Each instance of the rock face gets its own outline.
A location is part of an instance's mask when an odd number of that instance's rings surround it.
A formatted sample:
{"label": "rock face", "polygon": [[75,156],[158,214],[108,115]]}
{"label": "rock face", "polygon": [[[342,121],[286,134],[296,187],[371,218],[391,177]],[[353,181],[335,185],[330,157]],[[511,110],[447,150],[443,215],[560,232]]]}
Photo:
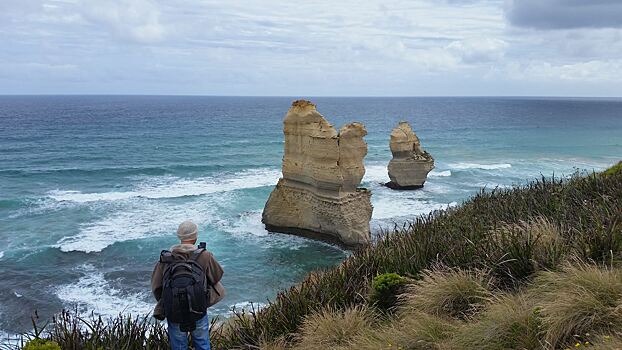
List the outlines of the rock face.
{"label": "rock face", "polygon": [[282,169],[283,177],[278,181],[265,206],[261,219],[268,231],[290,233],[342,244],[348,246],[355,246],[368,242],[370,235],[370,221],[372,213],[371,194],[368,190],[358,187],[365,173],[363,160],[367,153],[367,145],[363,139],[367,132],[363,124],[353,123],[343,126],[338,132],[316,110],[315,105],[308,101],[300,100],[293,103],[284,120],[285,148]]}
{"label": "rock face", "polygon": [[388,166],[388,172],[391,181],[385,186],[395,189],[412,189],[421,188],[427,179],[427,175],[434,167],[434,159],[430,154],[422,149],[419,139],[413,131],[410,125],[407,122],[401,121],[398,126],[392,130],[390,142],[390,147],[393,157]]}

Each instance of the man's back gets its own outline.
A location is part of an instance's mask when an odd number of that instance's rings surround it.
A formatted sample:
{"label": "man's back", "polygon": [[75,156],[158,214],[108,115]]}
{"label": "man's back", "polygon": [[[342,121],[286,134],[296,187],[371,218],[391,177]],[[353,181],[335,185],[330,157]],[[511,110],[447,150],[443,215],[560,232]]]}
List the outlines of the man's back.
{"label": "man's back", "polygon": [[[210,289],[210,298],[208,306],[218,303],[224,296],[225,292],[224,288],[220,282],[224,273],[222,267],[216,260],[210,251],[206,250],[195,260],[202,267],[207,279],[208,285]],[[158,302],[154,310],[154,317],[160,319],[164,319],[164,309],[162,303],[163,280],[166,264],[159,261],[155,264],[151,280],[152,291],[155,298]],[[190,258],[197,248],[195,245],[185,244],[178,244],[170,248],[170,251],[174,257],[186,260]]]}
{"label": "man's back", "polygon": [[[151,280],[151,288],[157,303],[154,310],[153,316],[160,320],[167,318],[170,345],[172,349],[188,349],[188,331],[192,336],[193,345],[196,350],[210,350],[209,333],[209,321],[206,308],[220,302],[226,293],[221,282],[224,271],[211,252],[204,249],[203,243],[200,252],[195,245],[198,239],[198,226],[189,220],[182,222],[179,226],[176,234],[181,243],[171,247],[170,252],[164,251],[159,261],[155,264]],[[192,302],[198,292],[201,303]],[[178,273],[171,268],[185,269],[184,273]],[[169,304],[165,307],[163,303],[166,299]],[[165,291],[167,298],[162,298]],[[200,309],[195,309],[198,304]]]}

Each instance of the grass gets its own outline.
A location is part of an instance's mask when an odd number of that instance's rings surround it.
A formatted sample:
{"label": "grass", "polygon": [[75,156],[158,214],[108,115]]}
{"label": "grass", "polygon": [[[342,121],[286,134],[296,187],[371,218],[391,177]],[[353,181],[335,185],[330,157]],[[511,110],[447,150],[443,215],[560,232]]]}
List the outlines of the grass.
{"label": "grass", "polygon": [[[21,345],[0,345],[0,349],[11,349],[20,348],[29,349],[26,340],[31,339],[30,344],[38,344],[37,340],[45,339],[58,344],[62,350],[79,350],[83,349],[94,350],[114,349],[123,350],[137,350],[141,349],[158,350],[169,349],[166,329],[161,323],[153,322],[150,316],[136,317],[120,315],[114,318],[104,319],[93,315],[89,318],[78,317],[76,312],[63,311],[48,323],[39,324],[33,319],[34,330],[32,334],[25,335],[23,339],[18,340]],[[44,350],[49,348],[32,345],[31,350]]]}
{"label": "grass", "polygon": [[[622,268],[583,263],[575,260],[572,264],[567,262],[557,271],[542,271],[531,281],[515,292],[505,292],[488,288],[490,279],[481,271],[472,272],[442,269],[426,271],[426,277],[412,285],[400,298],[402,304],[396,315],[383,318],[386,314],[380,309],[365,309],[365,317],[350,317],[351,310],[339,311],[332,308],[315,313],[304,320],[303,326],[291,342],[279,342],[279,348],[267,347],[262,349],[293,349],[298,350],[318,348],[339,350],[352,349],[408,349],[451,350],[481,349],[486,350],[509,349],[532,349],[537,350],[585,347],[607,349],[620,349],[622,325]],[[476,291],[477,298],[470,299],[478,303],[483,294],[485,302],[475,308],[468,307],[469,303],[448,303],[446,298],[438,298],[437,295],[454,295],[456,280],[466,291]],[[470,310],[469,317],[465,318],[458,310]],[[417,299],[428,299],[422,308]],[[374,312],[379,316],[370,316]]]}
{"label": "grass", "polygon": [[419,349],[423,350],[439,348],[438,344],[440,344],[447,340],[455,330],[456,325],[450,321],[439,317],[423,313],[411,313],[397,317],[394,321],[380,327],[369,332],[364,333],[352,340],[348,348],[353,349],[367,350],[388,349],[398,350],[402,349]]}
{"label": "grass", "polygon": [[552,346],[557,347],[573,341],[575,335],[583,335],[587,333],[609,333],[622,329],[622,270],[617,268],[600,267],[577,262],[563,268],[562,272],[558,273],[547,271],[536,277],[533,297],[538,300],[538,305],[541,310],[546,331],[546,342]]}
{"label": "grass", "polygon": [[[555,270],[567,256],[575,256],[580,259],[613,264],[622,260],[622,250],[620,233],[622,217],[622,174],[607,176],[591,174],[584,176],[576,176],[569,180],[543,178],[519,188],[484,190],[459,207],[416,218],[409,224],[398,228],[375,244],[356,252],[337,267],[312,273],[300,284],[280,293],[271,305],[248,318],[246,314],[243,320],[234,326],[235,331],[213,334],[220,348],[251,348],[257,345],[258,339],[276,339],[287,334],[295,333],[305,317],[326,306],[341,309],[367,303],[365,290],[369,288],[372,278],[382,273],[394,273],[421,278],[424,271],[440,264],[450,268],[490,271],[499,290],[511,292],[530,282],[538,270],[545,268]],[[499,232],[513,232],[509,238],[500,239]]]}
{"label": "grass", "polygon": [[[336,267],[312,272],[299,284],[281,292],[267,308],[237,313],[228,321],[226,327],[213,327],[211,335],[214,349],[246,349],[291,347],[304,341],[300,336],[315,316],[330,310],[332,316],[370,304],[369,293],[374,277],[392,272],[417,281],[410,299],[422,301],[411,306],[411,312],[400,312],[395,316],[402,324],[391,319],[366,332],[371,338],[355,335],[351,341],[374,343],[392,340],[391,344],[404,344],[405,348],[446,348],[470,343],[468,332],[489,335],[490,343],[496,333],[504,335],[501,346],[537,348],[543,339],[555,344],[569,342],[569,329],[584,330],[554,317],[558,312],[542,292],[542,310],[526,301],[524,293],[540,285],[560,286],[551,275],[585,288],[568,270],[568,261],[583,261],[600,268],[607,265],[613,272],[622,260],[622,172],[616,170],[598,174],[577,175],[570,179],[540,179],[520,187],[482,191],[458,207],[415,218],[378,241],[355,252]],[[160,325],[136,318],[136,327],[125,325],[126,318],[104,327],[105,322],[79,332],[72,322],[56,323],[42,336],[58,342],[63,349],[97,349],[89,344],[100,344],[105,348],[133,349],[144,348],[154,349],[165,348],[166,340]],[[602,319],[581,313],[577,319],[590,321],[589,327],[603,332],[602,336],[616,337],[605,324],[616,311],[607,303],[598,310],[603,310]],[[426,283],[436,283],[446,289],[437,293],[425,289]],[[431,320],[431,329],[408,314]],[[582,301],[567,287],[567,300]],[[593,301],[604,303],[595,289]],[[569,310],[565,317],[575,320]],[[599,282],[605,287],[607,278]],[[538,330],[538,326],[546,328],[546,332]]]}
{"label": "grass", "polygon": [[342,311],[334,309],[329,307],[317,313],[309,315],[305,318],[295,339],[296,343],[296,349],[305,350],[347,348],[355,338],[372,331],[376,323],[376,317],[372,311],[364,306],[356,306]]}
{"label": "grass", "polygon": [[473,316],[487,304],[492,298],[493,281],[489,275],[481,271],[467,271],[459,269],[442,269],[434,271],[428,270],[423,271],[420,279],[410,286],[402,297],[402,304],[401,308],[403,312],[417,311],[441,317],[447,317],[463,319],[467,319]]}
{"label": "grass", "polygon": [[543,349],[541,338],[541,319],[537,308],[523,295],[502,295],[476,320],[463,324],[456,333],[452,335],[446,347],[450,349],[479,349],[486,350],[509,349]]}

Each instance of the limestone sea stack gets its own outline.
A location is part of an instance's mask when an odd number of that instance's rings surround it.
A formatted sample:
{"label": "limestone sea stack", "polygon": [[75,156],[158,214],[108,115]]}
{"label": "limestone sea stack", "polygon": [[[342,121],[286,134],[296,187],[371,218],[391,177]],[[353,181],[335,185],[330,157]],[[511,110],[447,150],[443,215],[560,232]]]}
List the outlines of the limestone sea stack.
{"label": "limestone sea stack", "polygon": [[422,188],[427,178],[428,173],[434,168],[434,159],[430,154],[422,149],[419,139],[413,131],[410,125],[406,121],[401,121],[398,126],[392,130],[390,141],[390,147],[393,157],[388,166],[388,172],[391,181],[385,185],[393,189],[405,189],[403,190]]}
{"label": "limestone sea stack", "polygon": [[283,175],[270,195],[262,215],[262,220],[268,231],[295,234],[341,244],[347,246],[355,246],[369,242],[370,236],[370,220],[372,215],[371,194],[368,190],[358,187],[365,173],[363,160],[367,153],[367,145],[363,139],[367,132],[362,123],[352,123],[344,126],[338,131],[318,113],[315,105],[308,101],[298,100],[293,103],[284,120],[285,147],[282,168]]}

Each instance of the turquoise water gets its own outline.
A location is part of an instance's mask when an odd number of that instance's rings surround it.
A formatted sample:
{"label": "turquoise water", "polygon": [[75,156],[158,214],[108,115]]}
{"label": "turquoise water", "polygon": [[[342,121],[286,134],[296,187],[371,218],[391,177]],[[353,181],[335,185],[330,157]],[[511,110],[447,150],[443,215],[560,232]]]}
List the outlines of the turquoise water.
{"label": "turquoise water", "polygon": [[[160,251],[175,243],[174,231],[179,223],[189,217],[199,224],[201,237],[226,269],[224,280],[229,296],[212,312],[226,315],[232,307],[245,307],[250,303],[264,303],[279,291],[301,280],[308,271],[337,264],[349,253],[327,244],[281,234],[267,234],[260,221],[262,207],[279,177],[283,146],[282,119],[294,98],[91,96],[0,96],[0,271],[4,285],[0,290],[0,329],[10,333],[30,329],[30,315],[36,308],[44,318],[65,307],[107,315],[149,312],[153,303],[149,290],[150,273]],[[337,127],[354,120],[367,125],[369,150],[363,186],[372,189],[374,210],[372,225],[375,232],[423,213],[460,203],[482,187],[519,185],[538,176],[567,175],[578,169],[600,170],[622,158],[622,99],[430,98],[313,98],[320,112]],[[391,156],[388,145],[389,133],[399,120],[410,121],[425,147],[436,158],[436,167],[422,191],[395,192],[378,185],[388,179],[385,168]]]}

